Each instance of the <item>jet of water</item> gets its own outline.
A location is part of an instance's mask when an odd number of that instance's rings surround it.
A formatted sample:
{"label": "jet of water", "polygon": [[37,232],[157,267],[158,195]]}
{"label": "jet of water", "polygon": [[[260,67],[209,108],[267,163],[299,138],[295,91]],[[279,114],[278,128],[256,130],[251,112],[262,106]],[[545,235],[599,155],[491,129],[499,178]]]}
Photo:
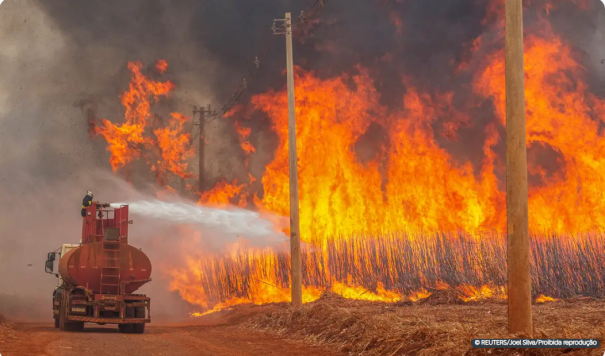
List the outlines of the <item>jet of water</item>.
{"label": "jet of water", "polygon": [[157,222],[164,222],[170,224],[186,225],[225,239],[238,238],[244,238],[256,241],[261,240],[265,242],[284,242],[287,238],[282,229],[287,226],[287,219],[282,217],[264,214],[239,208],[231,207],[225,209],[203,206],[185,202],[169,202],[153,199],[151,200],[143,200],[127,203],[114,203],[110,205],[115,208],[124,205],[128,205],[130,214],[142,217]]}

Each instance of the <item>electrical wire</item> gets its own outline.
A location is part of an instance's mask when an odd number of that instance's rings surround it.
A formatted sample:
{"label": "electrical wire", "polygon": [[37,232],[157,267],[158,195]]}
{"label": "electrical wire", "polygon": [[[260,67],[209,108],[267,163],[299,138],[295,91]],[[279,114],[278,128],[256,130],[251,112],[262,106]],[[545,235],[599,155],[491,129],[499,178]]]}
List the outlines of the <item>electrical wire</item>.
{"label": "electrical wire", "polygon": [[298,21],[297,22],[292,24],[292,26],[293,30],[300,27],[300,26],[314,18],[325,5],[329,0],[316,0],[314,4],[307,10],[306,11],[302,11]]}
{"label": "electrical wire", "polygon": [[[254,79],[273,41],[273,36],[269,36],[264,43],[263,49],[253,62],[254,66],[249,70],[247,75],[244,77],[242,82],[229,99],[218,111],[206,112],[204,118],[204,123],[210,123],[218,118],[222,117],[227,113],[235,106]],[[298,29],[316,16],[329,0],[316,0],[306,11],[302,11],[297,22],[292,24],[292,30]],[[195,137],[199,136],[201,133],[201,125],[198,125],[198,131]]]}

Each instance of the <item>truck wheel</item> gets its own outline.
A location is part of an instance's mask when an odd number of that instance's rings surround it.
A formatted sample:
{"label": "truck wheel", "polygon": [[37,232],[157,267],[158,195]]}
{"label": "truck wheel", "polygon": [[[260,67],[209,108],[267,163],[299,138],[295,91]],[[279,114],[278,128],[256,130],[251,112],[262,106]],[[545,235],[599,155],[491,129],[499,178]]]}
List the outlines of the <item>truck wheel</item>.
{"label": "truck wheel", "polygon": [[118,324],[119,331],[122,333],[132,333],[133,328],[133,324]]}
{"label": "truck wheel", "polygon": [[[145,330],[145,323],[138,323],[133,325],[133,333],[138,334],[143,334]],[[135,308],[135,318],[141,318],[141,319],[145,318],[145,308],[143,307],[139,307]]]}
{"label": "truck wheel", "polygon": [[145,330],[145,323],[135,323],[137,324],[133,324],[133,329],[132,333],[137,334],[143,334]]}
{"label": "truck wheel", "polygon": [[[134,324],[118,324],[118,327],[121,333],[132,333],[133,331]],[[125,318],[133,318],[134,316],[134,308],[130,307],[127,307],[125,311]]]}
{"label": "truck wheel", "polygon": [[70,322],[65,322],[64,330],[67,331],[72,331],[74,332],[83,331],[84,327],[84,322],[76,322],[68,321]]}
{"label": "truck wheel", "polygon": [[55,328],[59,328],[60,326],[60,322],[59,317],[60,316],[56,315],[55,314],[54,321]]}
{"label": "truck wheel", "polygon": [[[64,298],[61,298],[59,310],[59,316],[58,320],[59,328],[64,331],[82,331],[84,327],[84,322],[74,322],[65,320],[66,308],[66,303]],[[57,325],[57,319],[55,319],[55,325]]]}
{"label": "truck wheel", "polygon": [[59,314],[58,313],[59,326],[60,330],[64,331],[66,322],[65,319],[65,306],[64,299],[62,298],[60,299]]}

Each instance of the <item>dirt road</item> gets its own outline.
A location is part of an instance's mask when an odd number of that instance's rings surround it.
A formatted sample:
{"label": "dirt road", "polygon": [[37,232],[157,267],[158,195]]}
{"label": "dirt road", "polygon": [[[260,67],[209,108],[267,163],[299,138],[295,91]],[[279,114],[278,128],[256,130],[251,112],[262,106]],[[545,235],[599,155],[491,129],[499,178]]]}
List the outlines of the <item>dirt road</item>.
{"label": "dirt road", "polygon": [[151,356],[202,356],[227,355],[232,356],[323,355],[342,355],[332,351],[298,342],[283,340],[255,332],[248,332],[233,326],[149,326],[144,335],[120,334],[116,327],[88,325],[84,332],[61,332],[51,325],[33,324],[13,324],[10,336],[0,341],[0,356],[23,356],[27,355],[44,356],[76,356],[89,355],[102,356],[106,355]]}

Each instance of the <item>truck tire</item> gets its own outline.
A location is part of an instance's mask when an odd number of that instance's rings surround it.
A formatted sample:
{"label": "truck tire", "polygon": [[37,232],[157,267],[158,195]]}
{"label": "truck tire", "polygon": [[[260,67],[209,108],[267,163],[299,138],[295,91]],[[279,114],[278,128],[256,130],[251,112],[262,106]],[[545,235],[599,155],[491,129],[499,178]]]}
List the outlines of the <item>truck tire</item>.
{"label": "truck tire", "polygon": [[[59,314],[55,314],[55,310],[56,312],[57,310],[55,303],[56,301],[60,302],[60,298],[58,298],[56,294],[56,289],[54,293],[53,291],[53,316],[55,328],[60,328],[60,325]],[[59,306],[58,310],[60,310],[60,304],[59,302]]]}
{"label": "truck tire", "polygon": [[[133,333],[138,334],[143,334],[145,330],[145,323],[138,323],[133,325]],[[135,314],[135,318],[139,318],[144,319],[145,317],[145,307],[138,307],[134,310]]]}
{"label": "truck tire", "polygon": [[[84,328],[84,322],[73,321],[69,321],[65,320],[66,308],[66,303],[64,298],[61,298],[59,311],[58,326],[62,331],[82,331]],[[55,325],[57,325],[57,319],[55,319]]]}
{"label": "truck tire", "polygon": [[65,331],[69,331],[76,332],[83,331],[84,327],[84,322],[72,321],[68,321],[70,322],[65,322],[65,326],[64,329]]}
{"label": "truck tire", "polygon": [[132,333],[133,328],[133,324],[118,324],[119,331],[122,333]]}
{"label": "truck tire", "polygon": [[[55,328],[59,328],[59,330],[61,326],[60,323],[61,298],[61,296],[63,292],[63,288],[57,288],[53,293],[53,315]],[[58,302],[59,304],[57,307],[54,302]],[[60,312],[56,314],[55,315],[55,311]]]}
{"label": "truck tire", "polygon": [[[118,324],[119,331],[123,333],[131,333],[133,332],[134,324]],[[125,317],[128,318],[133,318],[134,316],[134,308],[130,307],[127,307],[125,311]]]}
{"label": "truck tire", "polygon": [[59,315],[58,313],[59,325],[60,330],[65,330],[65,313],[64,298],[60,298]]}

